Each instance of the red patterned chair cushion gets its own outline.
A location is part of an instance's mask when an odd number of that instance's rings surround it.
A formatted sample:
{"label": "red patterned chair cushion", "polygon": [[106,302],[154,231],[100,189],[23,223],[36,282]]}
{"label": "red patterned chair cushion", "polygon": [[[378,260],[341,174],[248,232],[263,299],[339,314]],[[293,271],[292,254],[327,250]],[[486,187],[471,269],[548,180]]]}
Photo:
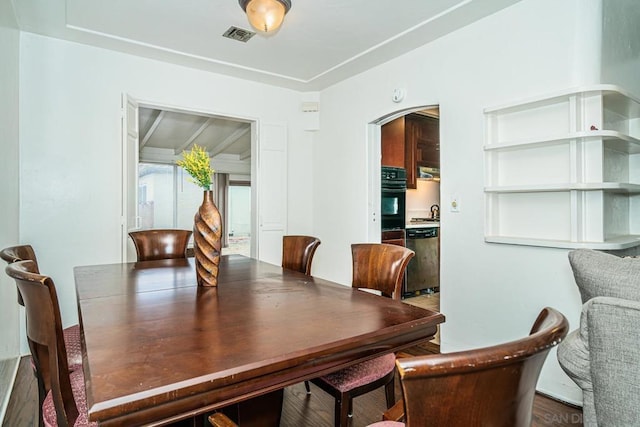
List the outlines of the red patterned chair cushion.
{"label": "red patterned chair cushion", "polygon": [[65,345],[67,353],[68,364],[71,371],[77,370],[81,370],[82,366],[82,360],[81,345],[79,325],[74,325],[63,330]]}
{"label": "red patterned chair cushion", "polygon": [[391,421],[382,421],[372,424],[371,424],[366,427],[405,427],[405,424],[401,422]]}
{"label": "red patterned chair cushion", "polygon": [[331,385],[336,389],[342,392],[346,392],[355,388],[372,382],[384,376],[395,369],[395,355],[393,353],[378,357],[321,377],[323,381]]}
{"label": "red patterned chair cushion", "polygon": [[[97,422],[88,422],[88,417],[85,388],[84,377],[82,369],[80,369],[70,373],[71,384],[74,397],[79,414],[74,426],[78,427],[93,426],[97,427]],[[53,396],[51,392],[49,392],[44,401],[42,409],[43,413],[43,418],[45,427],[58,427],[56,412],[53,400]]]}

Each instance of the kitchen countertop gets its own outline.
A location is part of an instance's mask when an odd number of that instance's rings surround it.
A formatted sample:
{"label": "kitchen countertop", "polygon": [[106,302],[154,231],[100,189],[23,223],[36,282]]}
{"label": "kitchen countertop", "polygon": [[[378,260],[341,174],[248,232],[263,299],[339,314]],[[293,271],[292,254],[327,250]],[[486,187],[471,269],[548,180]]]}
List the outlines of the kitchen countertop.
{"label": "kitchen countertop", "polygon": [[440,222],[438,221],[434,221],[436,222],[418,222],[420,223],[414,222],[410,222],[406,223],[405,227],[406,229],[425,228],[440,227]]}

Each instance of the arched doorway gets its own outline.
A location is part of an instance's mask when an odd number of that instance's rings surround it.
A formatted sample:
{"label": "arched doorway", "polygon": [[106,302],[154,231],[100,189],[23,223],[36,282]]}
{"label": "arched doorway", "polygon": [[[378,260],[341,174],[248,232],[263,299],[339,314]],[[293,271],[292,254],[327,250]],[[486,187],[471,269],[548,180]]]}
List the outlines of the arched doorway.
{"label": "arched doorway", "polygon": [[[396,244],[399,231],[404,237],[404,246],[413,250],[416,254],[407,268],[403,290],[403,297],[406,302],[436,311],[440,310],[440,240],[442,236],[440,225],[440,140],[439,129],[440,113],[438,105],[427,105],[400,110],[373,121],[369,126],[369,206],[370,210],[369,235],[370,241],[385,241],[386,235],[395,238],[387,242]],[[382,204],[381,169],[386,166],[406,169],[407,185],[405,204],[405,228],[401,230],[383,230],[382,221]],[[439,334],[435,341],[439,345]]]}

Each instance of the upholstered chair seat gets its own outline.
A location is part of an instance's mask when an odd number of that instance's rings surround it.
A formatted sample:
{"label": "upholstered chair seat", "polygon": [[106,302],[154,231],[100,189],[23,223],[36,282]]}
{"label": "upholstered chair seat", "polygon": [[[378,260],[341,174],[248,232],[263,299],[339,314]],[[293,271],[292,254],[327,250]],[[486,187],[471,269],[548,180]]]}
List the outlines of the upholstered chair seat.
{"label": "upholstered chair seat", "polygon": [[323,381],[339,391],[344,392],[369,384],[378,380],[393,372],[395,368],[395,361],[396,359],[394,354],[387,354],[387,355],[375,358],[321,377]]}
{"label": "upholstered chair seat", "polygon": [[63,332],[65,344],[67,351],[67,356],[70,370],[82,370],[82,357],[80,333],[79,325],[77,324],[64,329]]}
{"label": "upholstered chair seat", "polygon": [[[73,425],[78,427],[85,426],[98,426],[97,422],[89,422],[88,415],[85,388],[83,371],[81,369],[70,373],[70,381],[73,395],[78,411],[78,417]],[[53,395],[50,390],[45,399],[42,408],[44,424],[45,427],[57,427],[58,425],[57,416],[53,399]]]}

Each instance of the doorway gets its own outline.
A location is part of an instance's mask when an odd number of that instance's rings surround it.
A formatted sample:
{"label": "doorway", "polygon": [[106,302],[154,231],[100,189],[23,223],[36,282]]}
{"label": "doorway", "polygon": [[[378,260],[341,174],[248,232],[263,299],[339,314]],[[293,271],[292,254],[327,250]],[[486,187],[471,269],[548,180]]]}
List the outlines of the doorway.
{"label": "doorway", "polygon": [[249,182],[236,180],[229,181],[228,190],[228,213],[229,219],[227,222],[228,231],[227,235],[228,239],[228,243],[226,247],[222,249],[223,255],[232,254],[240,254],[249,257],[251,245],[251,187]]}
{"label": "doorway", "polygon": [[381,224],[374,219],[380,218],[381,207],[380,172],[381,166],[405,169],[407,184],[405,207],[404,230],[404,246],[415,250],[415,256],[410,262],[405,275],[406,281],[402,291],[405,302],[436,311],[440,310],[440,241],[442,235],[440,225],[440,135],[439,130],[440,114],[439,105],[413,107],[392,113],[371,123],[369,128],[370,172],[369,192],[371,209],[369,227],[371,241],[381,238]]}
{"label": "doorway", "polygon": [[[126,164],[127,175],[126,196],[127,221],[125,234],[134,229],[165,228],[192,229],[193,217],[202,201],[202,191],[176,163],[182,156],[182,152],[190,149],[196,144],[206,150],[211,160],[211,165],[215,172],[213,179],[216,203],[223,217],[223,254],[239,253],[250,257],[256,241],[252,234],[254,213],[251,178],[255,122],[247,119],[215,115],[208,113],[136,102],[127,97],[127,114],[125,118],[127,131]],[[135,247],[127,240],[123,246],[127,260],[135,259]]]}

